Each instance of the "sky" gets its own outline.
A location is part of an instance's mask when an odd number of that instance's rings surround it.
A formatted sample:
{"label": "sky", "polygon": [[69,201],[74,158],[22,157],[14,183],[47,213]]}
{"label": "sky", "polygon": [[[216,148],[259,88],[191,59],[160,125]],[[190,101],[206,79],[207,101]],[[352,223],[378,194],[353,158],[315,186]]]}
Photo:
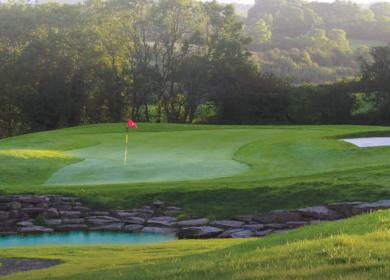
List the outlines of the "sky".
{"label": "sky", "polygon": [[[229,3],[233,3],[233,2],[237,3],[248,4],[252,4],[256,1],[254,0],[217,0],[220,2]],[[352,1],[358,3],[362,4],[366,4],[378,2],[390,2],[390,0],[354,0]],[[334,0],[315,0],[318,2],[334,2]],[[208,0],[204,0],[202,1],[206,1]]]}

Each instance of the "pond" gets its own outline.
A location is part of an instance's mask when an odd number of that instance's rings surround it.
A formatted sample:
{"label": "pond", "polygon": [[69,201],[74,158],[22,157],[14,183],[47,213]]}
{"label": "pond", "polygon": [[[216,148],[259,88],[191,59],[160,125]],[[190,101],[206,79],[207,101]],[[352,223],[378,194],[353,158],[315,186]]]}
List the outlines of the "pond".
{"label": "pond", "polygon": [[69,245],[106,244],[136,244],[155,243],[177,239],[175,235],[167,235],[152,233],[134,233],[112,232],[88,232],[74,231],[76,232],[60,233],[52,233],[32,235],[20,235],[0,236],[0,248],[14,247],[36,245]]}

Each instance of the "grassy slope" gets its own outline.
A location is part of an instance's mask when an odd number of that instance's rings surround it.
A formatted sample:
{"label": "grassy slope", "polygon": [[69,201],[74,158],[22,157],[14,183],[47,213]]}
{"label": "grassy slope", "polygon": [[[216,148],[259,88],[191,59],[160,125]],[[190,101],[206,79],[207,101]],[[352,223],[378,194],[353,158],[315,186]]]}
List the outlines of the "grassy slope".
{"label": "grassy slope", "polygon": [[[2,191],[11,192],[55,192],[77,194],[89,202],[114,207],[129,207],[136,204],[148,203],[154,198],[163,198],[185,208],[196,215],[214,215],[219,217],[240,213],[250,213],[278,208],[290,209],[319,203],[352,200],[372,200],[390,197],[389,175],[390,171],[390,147],[361,149],[335,139],[342,135],[374,133],[380,131],[387,134],[390,129],[383,127],[343,126],[212,126],[172,125],[143,124],[139,130],[131,130],[130,139],[137,139],[129,150],[129,169],[146,161],[150,174],[165,173],[170,174],[160,182],[138,182],[137,171],[128,172],[126,179],[130,183],[118,184],[107,183],[99,185],[61,186],[47,186],[43,185],[57,169],[74,163],[83,164],[82,154],[93,157],[111,155],[110,144],[118,146],[115,151],[124,151],[118,142],[123,138],[123,126],[118,125],[99,125],[73,128],[56,131],[32,134],[0,141],[0,183]],[[211,177],[218,177],[218,164],[232,163],[232,158],[251,167],[245,171],[228,177],[198,180],[199,175],[206,173]],[[118,176],[113,170],[101,169],[94,167],[84,169],[83,174],[101,172],[106,178]],[[196,166],[206,164],[206,168],[194,169],[192,164],[187,165],[186,157],[196,158]],[[180,173],[187,173],[192,179],[180,182]],[[7,154],[9,150],[18,151],[23,155],[17,157]],[[78,156],[69,157],[68,150],[78,150]],[[122,158],[118,156],[116,166],[123,169]],[[99,155],[99,151],[103,144],[106,154]],[[221,160],[209,165],[211,159]],[[41,156],[46,152],[49,156]]]}
{"label": "grassy slope", "polygon": [[229,240],[198,240],[169,242],[156,245],[114,246],[102,246],[34,247],[8,249],[0,251],[0,257],[35,257],[61,259],[63,264],[45,270],[15,274],[3,279],[27,279],[51,279],[108,279],[112,280],[119,279],[390,279],[390,211],[381,211],[340,221],[302,228],[286,233],[272,235],[261,239]]}

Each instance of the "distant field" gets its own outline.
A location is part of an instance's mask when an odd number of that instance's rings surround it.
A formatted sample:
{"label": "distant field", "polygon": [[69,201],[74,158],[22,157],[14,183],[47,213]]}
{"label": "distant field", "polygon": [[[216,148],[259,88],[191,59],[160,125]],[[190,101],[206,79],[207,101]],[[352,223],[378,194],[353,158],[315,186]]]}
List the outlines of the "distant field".
{"label": "distant field", "polygon": [[5,249],[0,251],[0,257],[24,257],[58,259],[64,262],[57,266],[42,270],[19,273],[2,278],[7,280],[42,279],[52,280],[67,279],[92,280],[167,279],[258,279],[352,279],[390,279],[390,211],[382,211],[345,220],[301,228],[287,233],[277,234],[257,239],[229,239],[179,241],[150,245],[121,246],[115,245],[85,246],[54,246]]}
{"label": "distant field", "polygon": [[139,129],[130,131],[127,165],[123,163],[124,153],[125,130],[121,123],[80,127],[25,135],[0,141],[0,190],[7,192],[41,192],[62,193],[79,195],[89,203],[112,207],[127,207],[149,202],[156,198],[162,198],[185,208],[190,212],[201,215],[227,216],[236,213],[249,213],[279,208],[287,209],[327,202],[354,200],[374,200],[390,196],[390,147],[362,148],[340,141],[340,137],[358,134],[390,134],[390,129],[385,127],[353,126],[221,126],[141,124]]}

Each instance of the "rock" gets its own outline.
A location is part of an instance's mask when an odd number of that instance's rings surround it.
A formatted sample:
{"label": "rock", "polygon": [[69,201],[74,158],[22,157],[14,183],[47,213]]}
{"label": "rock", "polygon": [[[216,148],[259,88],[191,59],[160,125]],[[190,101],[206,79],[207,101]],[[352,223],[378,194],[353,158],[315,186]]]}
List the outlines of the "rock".
{"label": "rock", "polygon": [[147,233],[152,233],[167,234],[171,234],[175,233],[175,229],[171,228],[152,227],[144,227],[142,230],[142,232]]}
{"label": "rock", "polygon": [[56,231],[70,231],[83,230],[87,230],[88,228],[88,226],[84,224],[63,224],[55,227]]}
{"label": "rock", "polygon": [[201,219],[184,220],[177,223],[178,226],[181,227],[186,227],[199,226],[203,226],[209,223],[209,220],[206,218],[199,218]]}
{"label": "rock", "polygon": [[244,222],[251,222],[253,219],[253,215],[240,215],[236,216],[232,219]]}
{"label": "rock", "polygon": [[125,223],[130,224],[137,224],[141,225],[145,224],[146,220],[142,218],[138,217],[128,217],[128,218],[121,220]]}
{"label": "rock", "polygon": [[211,238],[216,237],[222,233],[223,231],[224,230],[216,227],[206,226],[202,226],[200,227],[193,227],[181,228],[178,233],[178,237],[183,239],[202,238]]}
{"label": "rock", "polygon": [[48,208],[45,213],[46,217],[51,218],[55,218],[59,217],[59,213],[57,209],[55,208]]}
{"label": "rock", "polygon": [[244,223],[240,221],[230,220],[218,220],[211,222],[210,225],[213,226],[221,228],[225,228],[229,229],[230,228],[241,228]]}
{"label": "rock", "polygon": [[0,211],[0,220],[5,220],[9,218],[10,216],[9,212],[5,211]]}
{"label": "rock", "polygon": [[17,226],[22,227],[28,227],[33,226],[33,222],[28,220],[27,221],[23,221],[16,223]]}
{"label": "rock", "polygon": [[0,196],[0,203],[5,203],[12,202],[16,200],[14,196]]}
{"label": "rock", "polygon": [[167,216],[176,216],[178,215],[183,211],[182,208],[171,206],[170,207],[166,207],[166,211],[165,209],[164,214]]}
{"label": "rock", "polygon": [[286,228],[286,225],[285,224],[281,224],[273,223],[271,224],[265,224],[265,228],[278,229],[282,229]]}
{"label": "rock", "polygon": [[118,219],[113,217],[107,216],[94,216],[90,217],[86,217],[86,221],[91,224],[94,225],[99,225],[97,226],[103,225],[115,223],[119,223],[121,221]]}
{"label": "rock", "polygon": [[45,196],[41,196],[27,195],[21,195],[16,197],[16,200],[22,203],[27,203],[36,204],[44,202],[48,202],[49,200],[49,198]]}
{"label": "rock", "polygon": [[242,226],[244,227],[242,228],[251,230],[256,231],[263,230],[265,227],[265,225],[263,224],[246,224]]}
{"label": "rock", "polygon": [[90,210],[90,208],[82,206],[74,206],[72,210],[76,211],[85,212],[89,212]]}
{"label": "rock", "polygon": [[287,228],[292,229],[300,227],[308,224],[308,222],[300,221],[290,221],[292,222],[287,222],[286,225]]}
{"label": "rock", "polygon": [[125,231],[132,232],[138,232],[142,230],[143,228],[143,226],[138,224],[130,224],[132,225],[128,225],[124,226],[123,230]]}
{"label": "rock", "polygon": [[28,208],[22,208],[21,211],[30,215],[36,215],[43,214],[46,210],[45,208],[35,207],[30,207]]}
{"label": "rock", "polygon": [[40,226],[29,226],[27,227],[22,227],[18,228],[18,232],[23,233],[46,233],[53,232],[53,230],[54,229]]}
{"label": "rock", "polygon": [[222,233],[219,237],[224,238],[247,238],[252,237],[254,236],[254,232],[250,230],[240,229],[231,229],[233,230],[228,230]]}
{"label": "rock", "polygon": [[61,221],[65,224],[81,224],[85,223],[85,219],[83,218],[72,218],[70,219],[63,219],[63,221]]}
{"label": "rock", "polygon": [[312,207],[302,208],[298,210],[304,216],[312,218],[330,220],[334,220],[342,217],[341,216],[341,215],[333,210],[330,209],[324,206],[316,206]]}
{"label": "rock", "polygon": [[6,204],[6,205],[9,209],[16,210],[22,208],[22,204],[20,202],[16,201],[13,201]]}
{"label": "rock", "polygon": [[152,205],[153,207],[157,208],[161,208],[165,207],[166,203],[165,201],[161,200],[157,200],[153,202]]}
{"label": "rock", "polygon": [[381,200],[381,201],[370,203],[364,203],[353,207],[352,211],[354,215],[367,212],[374,211],[372,210],[389,209],[390,207],[390,200]]}
{"label": "rock", "polygon": [[272,233],[274,231],[271,229],[267,229],[269,230],[256,231],[254,234],[255,236],[260,237],[268,235]]}
{"label": "rock", "polygon": [[339,213],[340,213],[345,217],[349,217],[354,215],[353,210],[354,206],[356,206],[365,203],[363,202],[348,202],[346,203],[340,203],[328,204],[327,207],[328,208]]}
{"label": "rock", "polygon": [[61,224],[62,222],[62,220],[60,219],[48,219],[44,222],[46,222],[46,225],[51,226],[56,226]]}
{"label": "rock", "polygon": [[18,219],[28,218],[28,215],[18,210],[10,210],[9,212],[10,218],[20,218]]}
{"label": "rock", "polygon": [[267,213],[258,215],[255,215],[253,218],[254,221],[262,223],[284,223],[288,221],[300,221],[304,220],[304,219],[301,214],[302,213],[291,211],[292,212],[281,210],[274,210],[276,211],[271,211]]}
{"label": "rock", "polygon": [[60,216],[63,218],[80,218],[81,216],[81,212],[79,211],[60,211]]}
{"label": "rock", "polygon": [[66,204],[62,204],[58,205],[55,205],[56,209],[59,211],[72,211],[73,209],[72,205]]}
{"label": "rock", "polygon": [[123,219],[121,218],[126,218],[136,216],[136,213],[122,210],[117,210],[115,211],[111,211],[111,214],[115,217],[119,218]]}
{"label": "rock", "polygon": [[108,224],[95,227],[91,228],[90,229],[90,230],[95,231],[121,231],[124,225],[123,223],[115,223],[111,224]]}
{"label": "rock", "polygon": [[92,211],[88,214],[91,216],[108,216],[111,214],[107,211]]}
{"label": "rock", "polygon": [[158,226],[169,227],[174,226],[177,219],[173,217],[167,216],[162,216],[158,217],[154,217],[150,219],[147,220],[148,227],[149,226]]}

